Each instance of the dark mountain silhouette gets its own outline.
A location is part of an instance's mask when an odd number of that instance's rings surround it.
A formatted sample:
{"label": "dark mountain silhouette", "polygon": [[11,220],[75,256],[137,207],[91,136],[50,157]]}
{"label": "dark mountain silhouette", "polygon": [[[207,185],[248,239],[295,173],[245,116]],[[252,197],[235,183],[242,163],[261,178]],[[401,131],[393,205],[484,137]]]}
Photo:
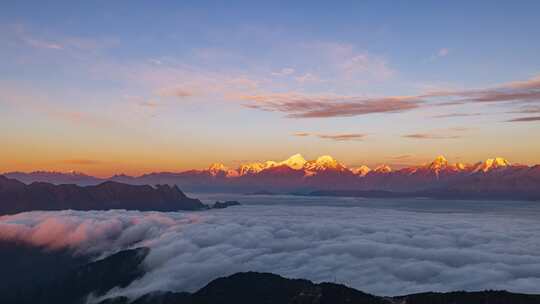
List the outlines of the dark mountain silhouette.
{"label": "dark mountain silhouette", "polygon": [[423,293],[394,297],[381,297],[365,293],[341,284],[327,283],[315,284],[308,280],[284,278],[278,275],[267,273],[248,272],[246,273],[238,273],[228,277],[216,279],[203,288],[193,294],[168,292],[157,292],[143,296],[131,302],[126,298],[121,297],[104,300],[99,304],[125,304],[129,303],[138,304],[227,304],[231,303],[240,304],[262,303],[269,304],[472,304],[533,304],[540,303],[540,295],[517,294],[504,291],[457,292],[441,293]]}
{"label": "dark mountain silhouette", "polygon": [[[60,250],[54,251],[12,243],[0,243],[1,249],[9,249],[10,260],[0,260],[3,270],[2,274],[6,280],[7,287],[1,289],[0,298],[0,303],[40,304],[53,303],[80,304],[85,303],[88,295],[99,296],[116,287],[124,287],[145,273],[141,264],[149,251],[148,247],[121,251],[106,258],[91,263],[91,256],[77,256],[68,250]],[[7,257],[5,253],[1,253],[1,257]],[[3,269],[8,269],[7,274]],[[32,258],[26,261],[25,258]]]}
{"label": "dark mountain silhouette", "polygon": [[32,245],[9,241],[0,240],[0,267],[1,271],[0,286],[0,303],[17,303],[26,299],[30,300],[29,290],[35,290],[38,288],[50,283],[52,278],[58,278],[63,277],[72,271],[90,262],[91,256],[75,255],[71,250],[50,250]]}
{"label": "dark mountain silhouette", "polygon": [[208,208],[197,199],[187,197],[177,186],[159,185],[154,187],[147,185],[130,185],[109,181],[93,186],[80,186],[72,184],[60,185],[55,185],[48,183],[36,182],[29,185],[0,175],[0,214],[12,214],[20,212],[35,210],[61,210],[65,209],[84,210],[124,209],[146,211],[168,211],[204,209]]}

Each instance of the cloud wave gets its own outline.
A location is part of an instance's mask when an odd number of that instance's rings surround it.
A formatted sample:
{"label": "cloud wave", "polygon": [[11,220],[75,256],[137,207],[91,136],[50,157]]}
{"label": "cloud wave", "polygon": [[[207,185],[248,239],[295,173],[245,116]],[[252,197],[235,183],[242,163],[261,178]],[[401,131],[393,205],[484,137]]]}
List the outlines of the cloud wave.
{"label": "cloud wave", "polygon": [[0,218],[0,238],[15,239],[50,248],[70,247],[82,252],[112,251],[132,246],[147,246],[153,249],[145,261],[146,275],[126,288],[113,291],[111,295],[135,296],[155,290],[195,290],[217,277],[248,270],[273,272],[290,277],[299,277],[319,281],[337,281],[368,292],[384,295],[393,295],[431,290],[442,291],[452,290],[505,289],[522,292],[540,292],[540,226],[535,215],[527,208],[527,215],[492,212],[490,207],[475,206],[478,212],[462,211],[447,213],[442,209],[414,211],[410,210],[358,207],[244,205],[239,207],[202,213],[168,213],[124,211],[77,212],[73,211],[24,213]]}

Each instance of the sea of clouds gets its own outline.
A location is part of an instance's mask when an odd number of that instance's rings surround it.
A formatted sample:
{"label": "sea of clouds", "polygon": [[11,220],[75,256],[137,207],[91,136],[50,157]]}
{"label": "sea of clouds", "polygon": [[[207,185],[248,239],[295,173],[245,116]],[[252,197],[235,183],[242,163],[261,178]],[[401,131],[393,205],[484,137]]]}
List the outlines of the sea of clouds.
{"label": "sea of clouds", "polygon": [[304,278],[318,282],[322,281],[339,282],[361,290],[379,295],[396,295],[426,291],[505,289],[518,292],[540,293],[540,222],[537,216],[514,214],[510,212],[433,212],[426,210],[340,206],[243,205],[226,209],[201,212],[173,212],[169,213],[125,211],[87,211],[32,212],[0,217],[0,239],[21,241],[51,248],[73,248],[77,254],[94,253],[106,254],[125,248],[147,246],[152,249],[144,263],[148,273],[124,289],[115,289],[109,295],[125,295],[133,297],[156,290],[186,291],[197,290],[213,279],[241,271],[256,271],[276,273],[287,277]]}

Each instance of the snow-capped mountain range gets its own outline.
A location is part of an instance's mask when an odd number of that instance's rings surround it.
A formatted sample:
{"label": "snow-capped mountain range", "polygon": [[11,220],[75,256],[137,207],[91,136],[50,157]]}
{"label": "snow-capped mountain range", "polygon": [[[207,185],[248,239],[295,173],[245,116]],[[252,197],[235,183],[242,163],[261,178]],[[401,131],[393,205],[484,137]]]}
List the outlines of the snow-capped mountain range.
{"label": "snow-capped mountain range", "polygon": [[30,173],[15,172],[3,174],[7,177],[17,179],[25,183],[40,182],[48,182],[58,184],[94,185],[109,180],[132,184],[162,184],[177,185],[189,192],[254,192],[261,191],[283,193],[323,190],[377,190],[407,192],[434,190],[468,191],[498,193],[519,193],[540,192],[540,165],[532,166],[513,164],[501,157],[496,157],[472,164],[449,163],[445,157],[439,156],[429,163],[395,170],[385,164],[371,169],[366,165],[350,168],[328,155],[322,156],[312,160],[306,160],[301,154],[296,154],[283,161],[268,161],[247,163],[234,168],[229,168],[219,163],[211,164],[207,169],[178,172],[161,172],[145,174],[140,176],[117,175],[104,179],[91,176],[76,172],[63,173],[42,171]]}
{"label": "snow-capped mountain range", "polygon": [[[332,156],[326,155],[321,156],[313,160],[307,160],[300,154],[296,154],[283,161],[273,161],[257,162],[242,164],[236,169],[229,168],[220,163],[212,163],[207,170],[200,170],[197,172],[207,172],[212,176],[217,176],[224,175],[225,177],[232,178],[250,175],[255,175],[265,170],[270,170],[279,167],[287,167],[291,169],[303,171],[305,176],[312,176],[324,171],[328,171],[349,172],[357,176],[363,177],[371,173],[387,174],[395,171],[389,165],[381,165],[372,169],[365,165],[353,168],[349,168],[336,160]],[[524,165],[514,165],[502,157],[491,158],[484,161],[473,164],[466,164],[460,163],[450,164],[444,156],[441,155],[436,157],[433,161],[427,164],[400,169],[396,171],[410,174],[423,170],[428,170],[437,174],[442,171],[463,172],[467,172],[471,173],[482,172],[486,173],[493,170],[502,169],[515,166],[522,167]]]}

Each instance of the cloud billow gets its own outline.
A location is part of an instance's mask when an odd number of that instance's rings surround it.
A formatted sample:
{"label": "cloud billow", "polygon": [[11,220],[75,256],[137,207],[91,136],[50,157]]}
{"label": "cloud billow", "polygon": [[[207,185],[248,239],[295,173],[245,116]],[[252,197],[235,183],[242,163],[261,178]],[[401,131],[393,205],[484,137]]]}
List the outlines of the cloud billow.
{"label": "cloud billow", "polygon": [[291,277],[305,278],[317,281],[336,281],[364,291],[382,295],[394,295],[425,291],[504,289],[522,292],[540,293],[540,226],[534,217],[523,217],[491,213],[487,210],[469,213],[419,212],[400,210],[358,207],[296,206],[260,206],[246,205],[235,208],[201,213],[188,212],[170,213],[123,211],[59,212],[35,212],[1,217],[0,222],[0,239],[14,239],[41,246],[56,248],[70,247],[81,252],[100,252],[113,251],[132,246],[147,246],[153,249],[145,261],[147,274],[126,288],[113,291],[112,295],[135,296],[157,290],[194,291],[217,277],[248,270],[272,272]]}

